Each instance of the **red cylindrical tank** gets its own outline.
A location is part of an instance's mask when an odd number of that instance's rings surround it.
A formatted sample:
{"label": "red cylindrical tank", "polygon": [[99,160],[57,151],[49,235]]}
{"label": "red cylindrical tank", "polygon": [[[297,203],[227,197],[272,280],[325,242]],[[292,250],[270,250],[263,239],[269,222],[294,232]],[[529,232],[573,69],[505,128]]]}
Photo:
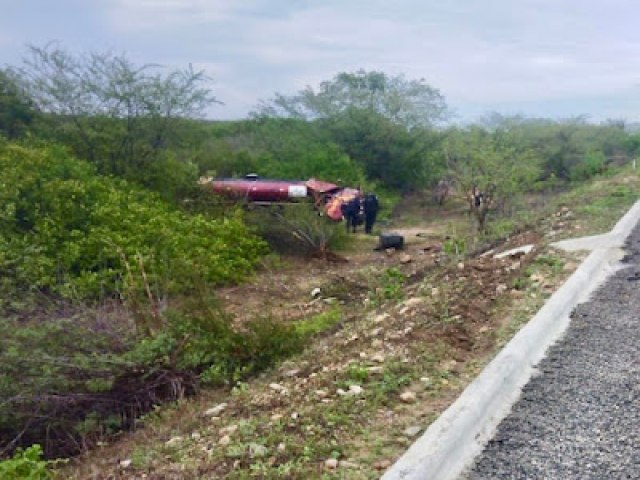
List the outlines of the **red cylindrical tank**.
{"label": "red cylindrical tank", "polygon": [[245,199],[256,202],[280,202],[291,201],[295,199],[307,197],[307,188],[303,181],[287,181],[251,178],[243,179],[226,179],[212,180],[210,183],[214,193],[235,199]]}

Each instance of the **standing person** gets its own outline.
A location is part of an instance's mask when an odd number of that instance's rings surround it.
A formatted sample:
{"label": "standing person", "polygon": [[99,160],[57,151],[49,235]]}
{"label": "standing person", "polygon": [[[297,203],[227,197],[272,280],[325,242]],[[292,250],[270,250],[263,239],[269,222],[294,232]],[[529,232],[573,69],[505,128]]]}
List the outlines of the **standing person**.
{"label": "standing person", "polygon": [[346,202],[341,205],[341,210],[346,223],[347,233],[351,230],[354,234],[358,223],[358,218],[360,210],[360,199],[357,195],[354,198]]}
{"label": "standing person", "polygon": [[365,233],[370,234],[372,230],[373,225],[375,222],[379,208],[379,203],[378,199],[376,195],[372,193],[368,193],[364,198],[363,204],[365,220]]}

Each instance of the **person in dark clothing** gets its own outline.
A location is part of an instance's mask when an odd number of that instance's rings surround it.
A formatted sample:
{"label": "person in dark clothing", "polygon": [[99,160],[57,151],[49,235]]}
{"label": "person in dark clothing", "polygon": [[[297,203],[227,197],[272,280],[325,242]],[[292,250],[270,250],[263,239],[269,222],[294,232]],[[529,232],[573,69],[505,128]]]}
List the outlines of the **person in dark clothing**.
{"label": "person in dark clothing", "polygon": [[342,204],[341,209],[343,216],[346,222],[346,226],[348,233],[350,230],[355,234],[357,224],[360,224],[359,219],[361,205],[360,204],[360,197],[355,197],[349,201]]}
{"label": "person in dark clothing", "polygon": [[365,233],[370,234],[372,230],[373,225],[375,222],[379,208],[379,204],[377,196],[372,193],[368,193],[364,198],[363,205],[365,221]]}

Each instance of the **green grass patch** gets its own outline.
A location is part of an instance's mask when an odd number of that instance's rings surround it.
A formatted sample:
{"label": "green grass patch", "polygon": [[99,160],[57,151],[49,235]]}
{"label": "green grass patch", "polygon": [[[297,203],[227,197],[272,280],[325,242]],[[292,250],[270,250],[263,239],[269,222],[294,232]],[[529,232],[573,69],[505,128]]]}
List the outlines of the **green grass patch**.
{"label": "green grass patch", "polygon": [[340,307],[337,305],[326,311],[302,320],[297,323],[295,328],[298,334],[305,338],[311,337],[329,330],[340,322],[342,318],[342,312]]}

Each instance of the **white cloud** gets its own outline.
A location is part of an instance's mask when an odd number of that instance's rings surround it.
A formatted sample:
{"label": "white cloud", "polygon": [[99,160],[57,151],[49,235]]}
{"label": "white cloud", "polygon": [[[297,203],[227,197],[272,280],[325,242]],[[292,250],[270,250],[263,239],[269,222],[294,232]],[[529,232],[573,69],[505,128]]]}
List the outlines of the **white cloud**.
{"label": "white cloud", "polygon": [[191,25],[222,21],[228,18],[233,9],[233,3],[225,0],[109,0],[108,15],[113,28],[121,31],[154,30],[166,28],[181,27],[187,28]]}

